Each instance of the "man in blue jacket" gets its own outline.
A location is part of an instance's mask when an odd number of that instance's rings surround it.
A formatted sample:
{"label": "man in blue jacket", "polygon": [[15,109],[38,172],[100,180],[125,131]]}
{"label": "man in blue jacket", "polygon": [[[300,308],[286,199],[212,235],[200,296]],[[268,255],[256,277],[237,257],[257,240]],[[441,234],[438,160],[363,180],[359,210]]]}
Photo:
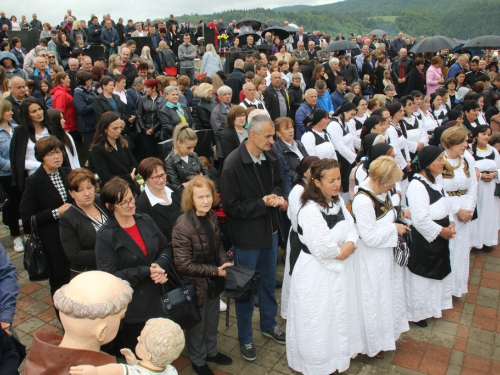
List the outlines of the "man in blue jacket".
{"label": "man in blue jacket", "polygon": [[305,94],[305,101],[301,104],[297,110],[295,117],[296,131],[296,135],[295,140],[301,140],[302,135],[306,132],[306,124],[304,123],[306,119],[315,108],[321,108],[317,105],[318,99],[318,95],[315,89],[308,89]]}
{"label": "man in blue jacket", "polygon": [[331,94],[331,100],[333,104],[334,108],[334,110],[338,109],[345,101],[344,96],[346,89],[346,80],[344,77],[340,76],[336,78],[335,82],[336,86],[336,90]]}
{"label": "man in blue jacket", "polygon": [[106,19],[105,26],[102,30],[101,35],[101,41],[105,46],[105,53],[108,58],[112,49],[113,49],[116,54],[118,51],[119,36],[117,31],[112,28],[112,24],[110,19]]}
{"label": "man in blue jacket", "polygon": [[329,113],[333,114],[333,110],[334,110],[329,91],[327,89],[327,85],[325,81],[321,80],[317,80],[315,84],[315,91],[316,89],[318,99],[317,100],[317,105],[322,109]]}

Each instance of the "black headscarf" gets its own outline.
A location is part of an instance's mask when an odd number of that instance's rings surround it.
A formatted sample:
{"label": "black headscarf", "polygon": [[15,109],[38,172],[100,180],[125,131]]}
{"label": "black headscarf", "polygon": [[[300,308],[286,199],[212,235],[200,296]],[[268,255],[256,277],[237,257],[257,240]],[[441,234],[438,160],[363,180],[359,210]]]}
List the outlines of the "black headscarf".
{"label": "black headscarf", "polygon": [[[366,156],[368,152],[373,145],[375,141],[375,139],[379,136],[383,138],[383,135],[376,133],[371,133],[367,135],[362,139],[361,143],[361,147],[357,155],[356,160],[358,162],[365,156]],[[383,142],[378,142],[381,143],[385,143],[385,138]]]}
{"label": "black headscarf", "polygon": [[432,164],[443,152],[440,148],[432,145],[426,146],[419,151],[415,157],[412,162],[412,170],[417,173],[423,171],[424,171],[428,179],[433,183],[435,183],[435,179],[428,168],[428,166]]}
{"label": "black headscarf", "polygon": [[320,160],[320,158],[316,156],[305,156],[300,162],[297,167],[297,175],[295,181],[293,182],[293,186],[299,184],[305,188],[306,184],[304,181],[304,175],[307,171],[312,163],[315,161]]}
{"label": "black headscarf", "polygon": [[390,104],[389,105],[387,108],[392,118],[393,117],[397,112],[401,110],[402,106],[402,104],[398,102],[394,102]]}
{"label": "black headscarf", "polygon": [[429,142],[430,145],[437,146],[439,147],[441,145],[441,141],[440,140],[442,135],[444,131],[451,127],[450,125],[441,125],[443,126],[436,127],[434,130],[434,132]]}
{"label": "black headscarf", "polygon": [[360,136],[361,139],[365,139],[363,138],[372,132],[371,131],[376,124],[380,123],[381,119],[381,117],[376,115],[371,115],[373,116],[368,117],[363,124],[363,127]]}
{"label": "black headscarf", "polygon": [[355,96],[352,101],[353,104],[357,107],[358,107],[360,102],[362,101],[360,100],[367,100],[362,96]]}
{"label": "black headscarf", "polygon": [[317,108],[312,111],[310,115],[310,120],[309,125],[310,129],[317,124],[323,119],[327,116],[328,112],[325,111],[325,110]]}
{"label": "black headscarf", "polygon": [[367,157],[364,162],[364,169],[369,172],[369,167],[371,163],[379,157],[382,156],[387,155],[388,151],[392,148],[392,146],[386,143],[381,143],[373,146],[368,150]]}
{"label": "black headscarf", "polygon": [[346,101],[334,112],[334,116],[336,117],[344,113],[357,108],[357,106],[351,102]]}

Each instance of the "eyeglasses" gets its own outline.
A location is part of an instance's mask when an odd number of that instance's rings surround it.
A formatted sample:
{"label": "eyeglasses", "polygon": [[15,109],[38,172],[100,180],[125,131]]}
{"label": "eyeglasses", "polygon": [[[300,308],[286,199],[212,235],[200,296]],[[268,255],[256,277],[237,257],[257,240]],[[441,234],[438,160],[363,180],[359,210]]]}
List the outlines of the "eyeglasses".
{"label": "eyeglasses", "polygon": [[56,155],[58,156],[62,154],[62,151],[60,150],[55,150],[50,152],[49,152],[45,154],[45,156],[52,157],[56,156]]}
{"label": "eyeglasses", "polygon": [[164,174],[160,174],[153,177],[149,177],[154,181],[157,182],[161,179],[162,180],[166,179],[166,173],[162,173]]}
{"label": "eyeglasses", "polygon": [[53,55],[49,55],[48,58],[55,58],[55,56]]}
{"label": "eyeglasses", "polygon": [[131,203],[132,203],[134,206],[137,198],[137,197],[135,194],[132,198],[126,201],[123,201],[117,204],[121,207],[121,208],[126,209],[128,208]]}

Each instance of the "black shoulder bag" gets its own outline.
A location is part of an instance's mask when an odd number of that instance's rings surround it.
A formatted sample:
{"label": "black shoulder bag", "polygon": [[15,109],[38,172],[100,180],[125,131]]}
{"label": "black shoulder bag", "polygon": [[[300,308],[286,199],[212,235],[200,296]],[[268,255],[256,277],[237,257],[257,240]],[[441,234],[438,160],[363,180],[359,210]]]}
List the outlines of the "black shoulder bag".
{"label": "black shoulder bag", "polygon": [[45,254],[44,254],[41,241],[39,237],[36,222],[35,215],[32,215],[30,221],[30,232],[26,241],[25,246],[24,259],[23,261],[24,267],[28,273],[30,281],[39,281],[48,279],[50,276],[50,272],[48,262]]}

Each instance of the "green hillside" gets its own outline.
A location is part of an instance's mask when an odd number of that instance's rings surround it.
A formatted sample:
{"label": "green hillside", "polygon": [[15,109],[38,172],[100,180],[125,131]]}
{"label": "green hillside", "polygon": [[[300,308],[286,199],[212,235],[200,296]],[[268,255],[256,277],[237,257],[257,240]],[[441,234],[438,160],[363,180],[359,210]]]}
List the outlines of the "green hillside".
{"label": "green hillside", "polygon": [[315,6],[300,5],[266,9],[262,8],[239,10],[231,10],[223,12],[203,15],[197,14],[183,15],[176,18],[196,24],[201,20],[212,20],[216,18],[223,17],[225,21],[251,16],[264,22],[270,19],[287,20],[302,26],[309,31],[318,29],[334,35],[340,32],[344,33],[365,34],[376,27],[386,30],[391,37],[401,31],[408,35],[445,35],[462,39],[466,39],[485,34],[500,34],[500,24],[497,18],[500,13],[500,0],[371,0],[346,0],[338,2]]}

